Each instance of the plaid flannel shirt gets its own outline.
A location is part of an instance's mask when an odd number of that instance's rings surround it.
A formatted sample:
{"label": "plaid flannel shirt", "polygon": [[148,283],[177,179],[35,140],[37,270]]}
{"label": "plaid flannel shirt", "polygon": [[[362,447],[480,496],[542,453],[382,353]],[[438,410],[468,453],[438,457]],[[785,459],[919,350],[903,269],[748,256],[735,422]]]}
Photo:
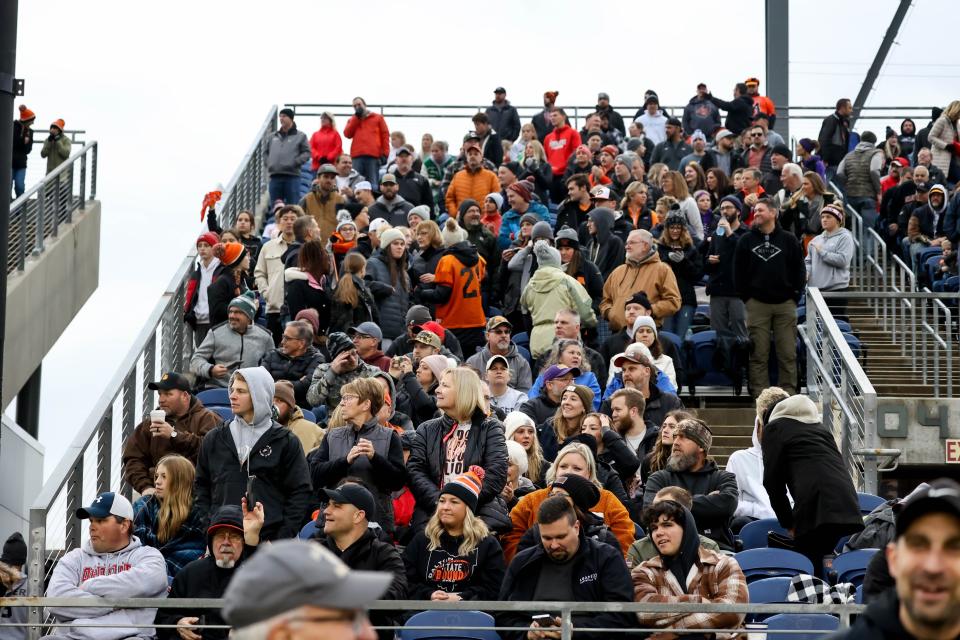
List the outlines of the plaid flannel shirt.
{"label": "plaid flannel shirt", "polygon": [[[636,602],[665,603],[745,604],[750,601],[745,577],[736,561],[733,557],[709,550],[701,546],[699,550],[699,562],[693,566],[687,580],[689,594],[684,592],[673,573],[664,568],[659,555],[635,567],[632,573]],[[745,615],[737,613],[662,613],[637,613],[638,620],[643,627],[689,629],[723,628],[734,629],[742,627]],[[738,634],[718,634],[716,638],[735,638]]]}

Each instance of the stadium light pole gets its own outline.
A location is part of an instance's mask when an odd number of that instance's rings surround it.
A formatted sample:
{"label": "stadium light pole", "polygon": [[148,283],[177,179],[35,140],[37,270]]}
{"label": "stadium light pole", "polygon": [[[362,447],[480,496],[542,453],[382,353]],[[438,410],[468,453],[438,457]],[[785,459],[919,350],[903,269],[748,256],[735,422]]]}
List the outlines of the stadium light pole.
{"label": "stadium light pole", "polygon": [[0,391],[3,387],[3,372],[6,317],[8,242],[12,173],[12,127],[15,93],[15,75],[18,5],[18,0],[2,0],[0,4],[0,190],[0,263],[3,267],[4,272],[0,286]]}

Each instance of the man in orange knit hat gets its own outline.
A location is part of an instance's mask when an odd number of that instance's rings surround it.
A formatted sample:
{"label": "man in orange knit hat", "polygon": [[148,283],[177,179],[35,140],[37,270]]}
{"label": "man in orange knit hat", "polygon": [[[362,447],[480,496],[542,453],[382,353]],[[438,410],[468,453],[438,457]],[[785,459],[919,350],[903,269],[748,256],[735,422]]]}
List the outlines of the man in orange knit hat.
{"label": "man in orange knit hat", "polygon": [[63,119],[57,119],[50,126],[50,133],[43,145],[40,156],[47,159],[47,174],[49,174],[62,164],[67,161],[70,156],[72,144],[71,139],[64,134],[65,123]]}
{"label": "man in orange knit hat", "polygon": [[14,121],[13,126],[12,159],[12,176],[15,194],[15,198],[21,196],[25,190],[25,180],[28,156],[32,150],[34,140],[32,128],[36,115],[22,103],[19,107],[19,119]]}

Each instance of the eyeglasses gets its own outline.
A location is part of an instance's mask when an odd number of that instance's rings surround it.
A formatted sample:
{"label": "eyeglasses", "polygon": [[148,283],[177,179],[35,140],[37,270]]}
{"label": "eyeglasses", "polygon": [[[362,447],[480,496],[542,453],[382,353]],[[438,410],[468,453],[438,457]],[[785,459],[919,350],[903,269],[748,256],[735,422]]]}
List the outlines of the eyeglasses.
{"label": "eyeglasses", "polygon": [[749,135],[752,137],[760,137],[764,135],[762,132],[756,132],[758,133],[753,133]]}
{"label": "eyeglasses", "polygon": [[289,336],[285,334],[284,333],[281,337],[281,341],[292,341],[294,340],[299,341],[303,340],[300,337],[296,336]]}
{"label": "eyeglasses", "polygon": [[352,401],[358,401],[360,396],[353,394],[345,394],[341,396],[341,404]]}
{"label": "eyeglasses", "polygon": [[367,620],[367,614],[363,609],[336,615],[300,616],[289,619],[289,622],[309,623],[318,624],[333,622],[348,622],[352,623],[352,629],[355,636],[360,635]]}
{"label": "eyeglasses", "polygon": [[356,342],[357,341],[363,339],[367,339],[372,338],[372,336],[364,334],[357,333],[352,336],[352,341]]}

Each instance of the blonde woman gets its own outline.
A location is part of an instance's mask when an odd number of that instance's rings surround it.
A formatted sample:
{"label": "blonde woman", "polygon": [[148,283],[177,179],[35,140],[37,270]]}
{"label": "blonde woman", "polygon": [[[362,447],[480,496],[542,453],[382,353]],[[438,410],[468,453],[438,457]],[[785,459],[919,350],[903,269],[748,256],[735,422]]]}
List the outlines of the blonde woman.
{"label": "blonde woman", "polygon": [[482,468],[472,466],[467,472],[456,477],[445,485],[440,493],[436,509],[423,531],[417,533],[403,552],[410,599],[440,601],[483,600],[496,600],[505,572],[504,558],[500,544],[483,521],[475,515],[484,475]]}
{"label": "blonde woman", "polygon": [[691,195],[683,174],[677,171],[665,171],[661,177],[661,188],[664,195],[674,197],[680,205],[680,211],[684,214],[689,232],[696,244],[700,243],[704,238],[702,219],[695,201]]}
{"label": "blonde woman", "polygon": [[140,539],[141,543],[158,549],[165,558],[169,582],[188,563],[203,556],[206,550],[207,542],[202,516],[193,507],[194,465],[184,457],[176,454],[163,457],[156,466],[154,483],[155,493],[141,498],[134,504],[134,534]]}
{"label": "blonde woman", "polygon": [[507,415],[504,421],[506,440],[516,442],[522,446],[527,456],[527,470],[523,475],[530,480],[539,488],[543,488],[545,484],[544,478],[547,468],[533,418],[519,411],[513,411]]}
{"label": "blonde woman", "polygon": [[[599,501],[588,510],[601,515],[605,523],[620,543],[621,551],[625,554],[635,537],[635,527],[626,508],[614,494],[602,488],[597,476],[597,469],[593,454],[588,446],[582,443],[576,442],[564,447],[558,454],[554,464],[546,475],[546,484],[551,485],[557,477],[572,474],[585,478],[598,488],[600,495]],[[513,527],[507,534],[502,537],[506,561],[511,561],[516,554],[519,541],[525,532],[536,523],[538,510],[543,501],[549,497],[550,489],[541,489],[522,497],[510,514]]]}
{"label": "blonde woman", "polygon": [[928,139],[931,146],[932,156],[932,163],[939,168],[950,181],[957,181],[960,177],[956,168],[960,163],[952,160],[953,156],[960,156],[960,141],[958,141],[958,121],[960,117],[960,100],[954,100],[946,108],[941,115],[934,123],[929,133]]}
{"label": "blonde woman", "polygon": [[520,137],[513,144],[510,150],[510,157],[511,161],[516,161],[522,165],[526,152],[527,144],[533,141],[537,141],[537,135],[536,130],[531,123],[526,123],[521,128]]}
{"label": "blonde woman", "polygon": [[417,429],[411,444],[411,453],[407,466],[410,481],[409,486],[417,504],[413,522],[415,529],[423,526],[432,514],[440,496],[440,489],[472,466],[484,468],[485,476],[475,512],[494,530],[502,530],[509,526],[505,509],[500,509],[494,500],[502,491],[507,479],[507,454],[503,426],[490,412],[479,376],[474,370],[464,367],[447,368],[441,375],[435,393],[437,408],[443,413],[442,417],[423,422]]}

